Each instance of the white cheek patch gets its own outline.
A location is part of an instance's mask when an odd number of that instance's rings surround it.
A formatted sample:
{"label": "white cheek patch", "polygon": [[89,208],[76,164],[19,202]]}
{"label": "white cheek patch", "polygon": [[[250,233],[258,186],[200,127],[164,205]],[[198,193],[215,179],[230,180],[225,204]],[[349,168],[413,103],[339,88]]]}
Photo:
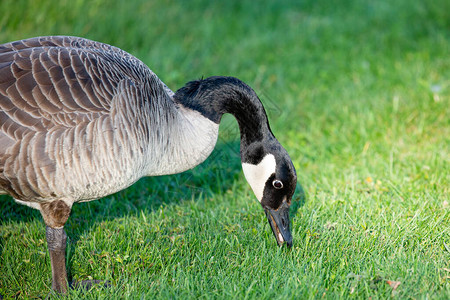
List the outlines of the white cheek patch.
{"label": "white cheek patch", "polygon": [[267,154],[262,160],[259,164],[255,165],[247,163],[243,163],[242,166],[245,177],[247,181],[250,185],[255,195],[259,202],[263,201],[262,200],[265,184],[268,179],[276,170],[276,162],[275,157],[271,154]]}

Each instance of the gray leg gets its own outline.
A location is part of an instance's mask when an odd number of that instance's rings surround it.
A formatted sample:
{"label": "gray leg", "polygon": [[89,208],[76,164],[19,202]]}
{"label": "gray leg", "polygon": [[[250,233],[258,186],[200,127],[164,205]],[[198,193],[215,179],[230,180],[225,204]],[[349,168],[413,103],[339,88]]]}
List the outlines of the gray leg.
{"label": "gray leg", "polygon": [[65,232],[63,227],[59,228],[52,228],[46,225],[46,236],[51,263],[52,273],[52,288],[56,291],[60,293],[67,293],[67,277],[65,261],[65,253],[67,236]]}
{"label": "gray leg", "polygon": [[66,293],[68,288],[67,281],[67,276],[65,262],[65,253],[67,236],[63,228],[70,214],[71,209],[63,200],[57,200],[52,202],[40,204],[40,211],[46,225],[46,237],[51,261],[52,273],[52,288],[59,293]]}

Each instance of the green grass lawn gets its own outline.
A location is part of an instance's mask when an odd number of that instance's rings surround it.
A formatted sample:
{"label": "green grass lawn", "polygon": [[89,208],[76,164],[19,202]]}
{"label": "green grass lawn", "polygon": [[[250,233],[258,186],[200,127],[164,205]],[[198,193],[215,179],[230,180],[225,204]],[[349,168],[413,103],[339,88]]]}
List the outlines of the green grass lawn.
{"label": "green grass lawn", "polygon": [[[324,1],[235,1],[164,1],[54,0],[1,0],[0,5],[0,43],[34,36],[63,34],[81,36],[118,46],[143,60],[174,91],[190,80],[213,75],[230,75],[242,79],[254,88],[266,106],[273,131],[291,155],[305,194],[298,188],[291,211],[294,242],[293,249],[278,248],[262,209],[244,179],[239,160],[239,135],[237,125],[232,117],[225,118],[217,147],[209,159],[197,168],[179,175],[143,179],[128,189],[100,200],[76,205],[65,228],[68,235],[67,259],[70,280],[103,279],[111,280],[112,288],[69,292],[68,298],[106,299],[201,298],[273,299],[342,298],[379,298],[450,299],[450,118],[450,4],[449,0],[421,1]],[[43,221],[37,211],[15,204],[10,197],[0,196],[0,294],[7,298],[46,297],[50,291],[51,274]]]}

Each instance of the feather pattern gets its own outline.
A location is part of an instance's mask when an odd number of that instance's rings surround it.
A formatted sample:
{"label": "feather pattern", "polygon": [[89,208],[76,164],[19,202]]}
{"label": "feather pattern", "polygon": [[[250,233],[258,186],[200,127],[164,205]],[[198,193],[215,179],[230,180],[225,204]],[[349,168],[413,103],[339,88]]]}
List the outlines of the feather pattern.
{"label": "feather pattern", "polygon": [[127,187],[143,176],[177,173],[193,167],[203,161],[211,153],[217,139],[218,125],[195,111],[189,110],[173,100],[174,93],[141,61],[119,48],[81,38],[56,36],[34,38],[0,45],[0,193],[7,193],[24,202],[50,202],[60,198],[69,203],[91,200],[105,196]]}

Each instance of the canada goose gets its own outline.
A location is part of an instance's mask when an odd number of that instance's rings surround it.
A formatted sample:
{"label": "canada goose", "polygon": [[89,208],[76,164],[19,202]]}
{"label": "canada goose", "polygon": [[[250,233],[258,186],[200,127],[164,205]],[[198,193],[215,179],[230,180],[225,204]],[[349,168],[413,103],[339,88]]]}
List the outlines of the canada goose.
{"label": "canada goose", "polygon": [[10,194],[17,202],[40,210],[46,225],[46,234],[52,269],[52,289],[63,293],[67,291],[67,279],[65,263],[66,234],[64,228],[73,203],[97,199],[126,188],[142,177],[178,173],[194,167],[204,161],[212,151],[217,140],[219,124],[223,114],[230,113],[237,119],[241,135],[241,160],[245,177],[265,212],[278,244],[292,245],[289,216],[289,207],[296,185],[296,172],[289,156],[271,132],[265,111],[257,95],[248,85],[233,77],[214,77],[190,82],[174,93],[143,63],[133,56],[115,47],[81,38],[62,36],[32,38],[0,45],[0,194]]}

